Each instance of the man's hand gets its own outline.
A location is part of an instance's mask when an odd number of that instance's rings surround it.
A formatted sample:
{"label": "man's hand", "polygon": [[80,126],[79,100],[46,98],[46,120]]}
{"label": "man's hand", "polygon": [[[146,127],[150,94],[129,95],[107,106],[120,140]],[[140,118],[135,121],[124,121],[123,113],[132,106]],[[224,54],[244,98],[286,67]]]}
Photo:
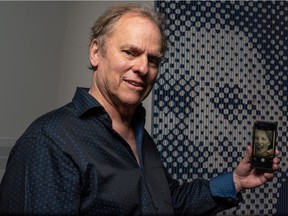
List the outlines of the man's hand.
{"label": "man's hand", "polygon": [[[264,184],[265,183],[273,178],[274,174],[278,169],[280,161],[281,160],[277,157],[276,156],[273,160],[273,170],[274,171],[270,172],[263,170],[257,170],[252,167],[250,159],[252,153],[252,149],[250,145],[249,147],[248,145],[245,157],[242,160],[236,168],[233,173],[233,178],[235,186],[236,192],[238,192],[242,190],[243,189],[254,188]],[[276,155],[278,155],[280,151],[276,151]]]}

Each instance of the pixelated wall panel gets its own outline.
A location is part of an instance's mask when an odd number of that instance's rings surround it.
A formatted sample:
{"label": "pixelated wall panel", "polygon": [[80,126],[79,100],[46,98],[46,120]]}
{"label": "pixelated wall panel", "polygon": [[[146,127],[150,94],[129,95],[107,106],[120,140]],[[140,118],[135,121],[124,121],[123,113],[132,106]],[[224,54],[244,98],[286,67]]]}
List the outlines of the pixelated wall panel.
{"label": "pixelated wall panel", "polygon": [[222,172],[233,170],[244,155],[247,144],[252,142],[252,124],[257,120],[278,121],[278,148],[281,152],[281,168],[272,181],[261,187],[243,192],[243,196],[246,201],[238,207],[221,213],[220,215],[288,215],[287,179],[287,153],[288,59],[288,2],[278,1],[212,1],[156,1],[156,9],[165,15],[167,22],[166,32],[170,42],[165,60],[161,66],[158,79],[153,92],[153,99],[152,134],[161,153],[164,164],[173,177],[181,182],[199,177],[209,178]]}

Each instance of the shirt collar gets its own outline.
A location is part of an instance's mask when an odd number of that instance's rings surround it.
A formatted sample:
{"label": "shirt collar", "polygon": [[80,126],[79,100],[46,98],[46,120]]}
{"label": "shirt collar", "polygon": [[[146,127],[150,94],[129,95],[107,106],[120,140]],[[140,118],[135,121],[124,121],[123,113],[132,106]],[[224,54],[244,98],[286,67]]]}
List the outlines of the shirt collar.
{"label": "shirt collar", "polygon": [[[85,116],[94,115],[98,115],[99,119],[106,125],[112,128],[112,121],[111,119],[105,110],[102,106],[93,96],[88,93],[89,89],[87,88],[82,88],[78,87],[74,96],[73,100],[72,100],[75,105],[79,118],[84,118]],[[144,132],[145,119],[146,113],[145,108],[144,108],[141,103],[136,109],[134,114],[133,116],[132,123],[134,127],[136,137],[136,141],[137,149],[139,154],[140,162],[140,167],[143,168],[142,153],[142,143]]]}
{"label": "shirt collar", "polygon": [[[77,110],[79,118],[80,117],[82,117],[88,114],[92,110],[97,110],[100,112],[106,112],[102,106],[93,96],[88,93],[89,89],[87,88],[85,88],[77,87],[76,92],[72,100]],[[142,122],[144,120],[146,115],[146,111],[144,107],[140,104],[135,111],[133,119],[137,119],[137,120],[141,119]]]}
{"label": "shirt collar", "polygon": [[79,117],[81,118],[90,113],[90,111],[95,110],[104,111],[104,109],[101,105],[93,96],[88,93],[89,89],[87,88],[83,88],[77,87],[76,92],[72,100],[75,105]]}

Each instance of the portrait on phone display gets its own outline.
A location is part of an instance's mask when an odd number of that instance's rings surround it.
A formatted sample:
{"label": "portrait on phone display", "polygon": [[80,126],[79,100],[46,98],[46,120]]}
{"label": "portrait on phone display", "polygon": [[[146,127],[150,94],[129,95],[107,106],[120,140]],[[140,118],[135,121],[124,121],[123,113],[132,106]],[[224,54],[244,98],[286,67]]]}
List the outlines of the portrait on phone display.
{"label": "portrait on phone display", "polygon": [[257,129],[255,130],[254,143],[254,151],[256,156],[261,157],[266,157],[273,156],[274,152],[273,143],[273,131],[261,130]]}

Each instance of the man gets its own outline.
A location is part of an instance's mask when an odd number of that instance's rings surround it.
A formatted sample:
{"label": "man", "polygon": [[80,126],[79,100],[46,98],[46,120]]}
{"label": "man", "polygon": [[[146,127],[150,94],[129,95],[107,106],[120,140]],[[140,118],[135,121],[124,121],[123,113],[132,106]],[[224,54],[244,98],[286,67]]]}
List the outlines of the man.
{"label": "man", "polygon": [[[150,92],[156,79],[158,66],[164,54],[166,43],[162,27],[162,21],[156,13],[144,7],[132,4],[113,7],[97,20],[93,28],[89,54],[93,77],[90,89],[78,88],[72,102],[37,119],[18,140],[10,155],[7,166],[0,188],[0,213],[15,215],[19,214],[40,215],[198,215],[211,215],[228,208],[235,206],[242,200],[239,193],[242,189],[260,186],[273,177],[273,173],[263,172],[259,173],[252,169],[250,162],[251,148],[248,147],[247,154],[234,171],[230,173],[226,173],[210,180],[197,179],[191,182],[180,185],[178,181],[172,179],[163,166],[155,144],[149,134],[144,130],[145,118],[145,111],[141,104]],[[279,159],[275,157],[273,167],[276,172],[278,167]]]}

